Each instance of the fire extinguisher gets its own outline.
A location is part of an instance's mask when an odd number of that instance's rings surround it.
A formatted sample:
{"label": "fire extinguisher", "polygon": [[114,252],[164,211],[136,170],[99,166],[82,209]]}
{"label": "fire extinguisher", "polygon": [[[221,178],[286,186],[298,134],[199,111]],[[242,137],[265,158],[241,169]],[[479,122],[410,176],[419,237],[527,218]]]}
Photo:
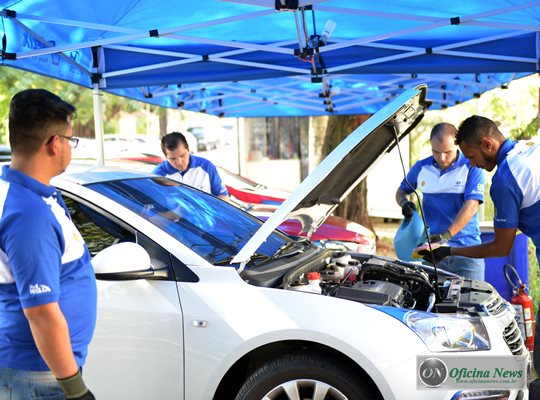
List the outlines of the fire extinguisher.
{"label": "fire extinguisher", "polygon": [[[505,264],[503,268],[506,279],[512,287],[513,292],[513,296],[510,300],[510,302],[516,310],[516,314],[515,318],[520,329],[525,345],[529,351],[534,350],[534,338],[535,324],[533,308],[533,299],[528,293],[528,289],[519,276],[519,275],[513,266],[509,264]],[[514,275],[517,278],[518,286],[509,278],[508,270],[512,271]]]}

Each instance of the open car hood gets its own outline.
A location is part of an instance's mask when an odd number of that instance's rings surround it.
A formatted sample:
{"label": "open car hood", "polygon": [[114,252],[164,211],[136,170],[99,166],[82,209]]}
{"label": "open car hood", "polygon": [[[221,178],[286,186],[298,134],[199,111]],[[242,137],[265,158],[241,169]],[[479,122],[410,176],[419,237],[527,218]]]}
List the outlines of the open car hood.
{"label": "open car hood", "polygon": [[240,263],[245,265],[271,232],[285,220],[291,218],[300,220],[303,232],[307,232],[308,238],[343,200],[367,175],[371,168],[419,123],[431,102],[426,100],[427,86],[421,85],[413,89],[408,89],[372,116],[340,143],[301,183],[298,187],[269,218],[238,253],[231,263]]}

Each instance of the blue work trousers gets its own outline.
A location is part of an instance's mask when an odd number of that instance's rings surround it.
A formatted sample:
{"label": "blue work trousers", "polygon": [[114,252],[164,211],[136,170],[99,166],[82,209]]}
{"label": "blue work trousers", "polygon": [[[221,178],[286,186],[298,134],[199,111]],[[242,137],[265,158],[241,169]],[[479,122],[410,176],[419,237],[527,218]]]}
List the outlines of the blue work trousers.
{"label": "blue work trousers", "polygon": [[29,371],[0,367],[0,400],[64,400],[65,398],[63,391],[57,382],[53,374],[49,371]]}
{"label": "blue work trousers", "polygon": [[484,259],[477,259],[460,256],[449,256],[437,263],[437,268],[443,269],[472,280],[485,280],[485,264]]}

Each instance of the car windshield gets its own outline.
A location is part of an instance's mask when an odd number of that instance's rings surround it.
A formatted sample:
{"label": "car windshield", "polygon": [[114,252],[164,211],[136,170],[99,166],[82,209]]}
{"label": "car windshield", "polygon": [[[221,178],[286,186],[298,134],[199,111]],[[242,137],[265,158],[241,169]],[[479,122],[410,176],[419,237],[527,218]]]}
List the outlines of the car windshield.
{"label": "car windshield", "polygon": [[[262,222],[256,218],[213,196],[166,178],[151,178],[116,180],[91,184],[87,186],[143,217],[175,238],[212,264],[222,263],[234,257],[260,227]],[[256,256],[271,257],[278,249],[291,240],[285,235],[275,230],[259,248]]]}

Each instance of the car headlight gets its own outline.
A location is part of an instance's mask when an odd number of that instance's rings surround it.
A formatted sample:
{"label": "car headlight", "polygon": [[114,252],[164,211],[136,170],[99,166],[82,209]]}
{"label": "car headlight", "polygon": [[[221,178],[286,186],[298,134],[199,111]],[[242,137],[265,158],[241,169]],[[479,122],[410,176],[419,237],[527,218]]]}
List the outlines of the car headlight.
{"label": "car headlight", "polygon": [[490,350],[490,343],[487,331],[480,317],[473,317],[461,318],[457,316],[451,316],[447,315],[443,316],[421,312],[409,312],[406,316],[405,322],[424,342],[429,349],[434,352],[449,351],[465,351]]}
{"label": "car headlight", "polygon": [[487,330],[481,318],[455,315],[439,315],[431,313],[419,311],[409,311],[396,309],[388,310],[392,307],[376,307],[383,311],[397,318],[414,331],[432,352],[451,352],[489,350],[491,346]]}

